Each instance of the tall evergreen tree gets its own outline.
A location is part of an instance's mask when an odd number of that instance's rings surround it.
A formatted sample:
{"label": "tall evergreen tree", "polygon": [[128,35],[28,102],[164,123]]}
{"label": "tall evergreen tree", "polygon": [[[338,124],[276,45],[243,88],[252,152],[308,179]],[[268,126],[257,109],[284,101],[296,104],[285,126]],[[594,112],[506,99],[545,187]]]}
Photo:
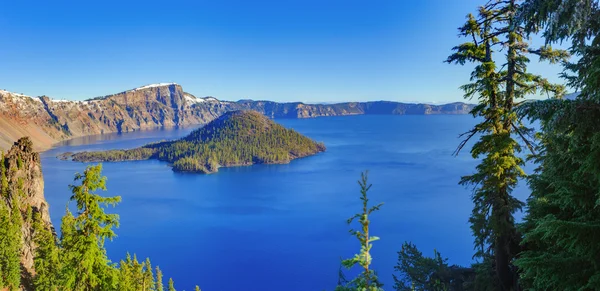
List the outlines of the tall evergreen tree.
{"label": "tall evergreen tree", "polygon": [[63,221],[62,245],[63,249],[66,279],[64,283],[66,289],[75,291],[84,290],[113,290],[115,282],[116,270],[107,257],[104,245],[106,239],[112,239],[115,235],[113,228],[118,226],[118,215],[105,213],[103,206],[115,205],[120,201],[120,197],[103,197],[93,192],[97,190],[105,190],[106,178],[101,175],[102,165],[88,166],[83,174],[76,174],[75,181],[81,181],[80,185],[70,185],[72,193],[71,200],[75,201],[78,212],[75,217],[68,209]]}
{"label": "tall evergreen tree", "polygon": [[523,112],[541,123],[539,154],[534,158],[539,167],[529,180],[532,192],[528,203],[528,212],[523,225],[524,238],[523,245],[525,249],[516,263],[522,271],[522,277],[528,288],[536,290],[596,290],[600,284],[600,205],[600,168],[598,164],[600,157],[600,110],[600,13],[598,1],[582,0],[527,0],[521,15],[531,33],[542,31],[548,43],[571,40],[570,52],[579,57],[575,63],[565,63],[565,76],[571,85],[581,91],[576,100],[549,100],[530,103],[522,107]]}
{"label": "tall evergreen tree", "polygon": [[34,242],[36,246],[34,257],[34,263],[35,271],[34,284],[35,290],[42,290],[55,291],[60,290],[61,284],[61,272],[60,251],[57,245],[56,238],[52,232],[44,223],[39,212],[34,213]]}
{"label": "tall evergreen tree", "polygon": [[[475,174],[463,177],[459,183],[474,186],[472,199],[474,206],[470,221],[475,240],[476,256],[483,262],[490,262],[487,268],[479,269],[482,276],[491,267],[495,275],[488,289],[518,290],[518,278],[513,262],[519,251],[520,236],[517,232],[513,214],[522,208],[523,204],[511,194],[519,179],[526,177],[521,167],[525,161],[518,155],[522,150],[518,137],[531,149],[533,148],[528,138],[529,130],[524,127],[515,111],[516,104],[530,93],[563,94],[564,87],[552,84],[542,77],[527,72],[528,54],[540,55],[540,59],[555,62],[565,58],[567,54],[562,51],[556,51],[548,46],[532,50],[526,40],[524,28],[518,21],[516,16],[520,8],[520,0],[492,0],[479,8],[477,16],[469,14],[466,24],[459,28],[460,35],[470,40],[454,48],[455,53],[448,57],[447,62],[456,64],[475,63],[476,65],[471,75],[471,83],[462,86],[467,99],[477,98],[480,103],[471,111],[474,116],[481,117],[483,121],[466,134],[466,139],[459,145],[456,154],[466,145],[468,140],[477,135],[481,136],[470,151],[475,159],[483,157]],[[495,53],[506,52],[501,58],[496,58]],[[503,59],[498,64],[496,59]]]}
{"label": "tall evergreen tree", "polygon": [[168,291],[176,291],[175,287],[174,286],[174,282],[172,278],[169,278],[168,285]]}
{"label": "tall evergreen tree", "polygon": [[146,258],[144,265],[143,280],[143,290],[146,291],[154,291],[155,289],[155,281],[151,263],[149,258]]}
{"label": "tall evergreen tree", "polygon": [[163,280],[163,276],[162,272],[158,266],[156,268],[156,290],[159,291],[164,291]]}
{"label": "tall evergreen tree", "polygon": [[372,185],[368,183],[368,172],[361,173],[361,178],[358,182],[361,190],[362,212],[356,214],[348,219],[347,223],[350,224],[356,219],[362,228],[359,230],[350,229],[350,233],[358,239],[361,245],[360,252],[353,257],[342,261],[342,265],[349,269],[357,265],[362,268],[362,272],[356,278],[349,282],[348,286],[338,286],[337,291],[347,290],[376,291],[381,290],[382,285],[379,281],[374,271],[370,268],[372,261],[371,253],[372,243],[380,238],[370,235],[370,223],[369,216],[375,211],[379,210],[383,203],[373,206],[369,206],[368,192]]}
{"label": "tall evergreen tree", "polygon": [[132,277],[133,285],[135,290],[143,290],[143,264],[140,263],[137,259],[137,257],[135,253],[134,255],[132,263],[131,261]]}
{"label": "tall evergreen tree", "polygon": [[[21,242],[21,233],[20,214],[18,208],[14,206],[11,209],[0,199],[0,288],[6,288],[9,290],[18,290],[20,283],[20,277],[21,273],[20,264]],[[16,199],[12,199],[12,205],[16,205]]]}
{"label": "tall evergreen tree", "polygon": [[135,287],[131,256],[127,252],[125,260],[121,260],[119,264],[119,271],[118,290],[125,291],[136,291]]}

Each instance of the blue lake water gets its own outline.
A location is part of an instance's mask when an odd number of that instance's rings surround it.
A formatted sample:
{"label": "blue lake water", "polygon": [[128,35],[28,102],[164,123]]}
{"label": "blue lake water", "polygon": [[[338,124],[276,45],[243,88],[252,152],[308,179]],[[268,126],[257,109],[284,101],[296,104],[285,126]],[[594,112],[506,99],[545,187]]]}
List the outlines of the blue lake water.
{"label": "blue lake water", "polygon": [[[120,215],[121,226],[116,230],[118,237],[107,245],[109,256],[114,262],[124,258],[127,251],[141,258],[150,257],[154,265],[159,265],[165,275],[165,283],[172,276],[177,290],[192,290],[197,283],[204,291],[274,290],[334,290],[341,258],[351,257],[359,248],[359,244],[348,232],[347,218],[360,210],[358,179],[362,170],[369,170],[369,179],[373,186],[369,194],[371,201],[385,203],[381,210],[372,215],[371,234],[381,237],[372,250],[374,267],[388,290],[392,290],[392,275],[398,251],[404,241],[412,241],[427,255],[432,255],[435,248],[452,263],[467,264],[471,262],[472,239],[467,221],[471,211],[470,190],[458,185],[460,176],[472,173],[476,164],[466,149],[459,157],[453,157],[452,153],[460,141],[457,135],[470,129],[475,122],[471,116],[352,116],[309,119],[280,119],[276,121],[327,145],[327,152],[294,161],[286,165],[261,165],[220,169],[218,173],[209,175],[174,173],[166,163],[155,161],[105,163],[103,174],[108,177],[106,195],[121,195],[123,200],[113,211]],[[159,130],[88,137],[68,141],[42,154],[46,198],[50,202],[53,222],[58,227],[70,194],[67,184],[72,184],[74,173],[84,171],[86,164],[55,159],[57,154],[68,151],[95,150],[130,148],[154,141],[180,137],[190,132],[193,128],[172,130]],[[524,198],[524,191],[517,189],[516,197]]]}

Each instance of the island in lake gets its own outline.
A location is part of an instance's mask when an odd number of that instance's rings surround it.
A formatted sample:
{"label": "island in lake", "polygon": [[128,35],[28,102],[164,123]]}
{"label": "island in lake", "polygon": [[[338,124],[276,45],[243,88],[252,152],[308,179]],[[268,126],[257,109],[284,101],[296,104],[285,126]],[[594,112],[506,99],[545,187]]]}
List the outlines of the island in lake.
{"label": "island in lake", "polygon": [[326,150],[324,144],[316,142],[291,129],[283,127],[260,113],[249,110],[240,110],[226,113],[201,128],[195,130],[185,137],[177,140],[153,143],[137,148],[125,150],[114,150],[93,152],[65,153],[58,157],[82,162],[125,161],[156,159],[169,162],[172,166],[174,171],[208,173],[215,173],[219,167],[228,167],[258,164],[285,164],[294,159],[309,156]]}

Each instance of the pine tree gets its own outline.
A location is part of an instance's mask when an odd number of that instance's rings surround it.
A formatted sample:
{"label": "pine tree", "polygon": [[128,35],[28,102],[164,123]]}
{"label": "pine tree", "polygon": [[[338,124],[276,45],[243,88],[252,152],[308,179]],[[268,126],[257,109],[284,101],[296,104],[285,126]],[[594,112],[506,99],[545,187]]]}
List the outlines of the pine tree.
{"label": "pine tree", "polygon": [[149,258],[146,258],[144,265],[143,282],[143,290],[148,291],[154,291],[155,289],[155,281],[153,272],[150,260]]}
{"label": "pine tree", "polygon": [[[456,52],[447,58],[447,62],[456,64],[475,63],[476,65],[471,75],[471,83],[462,86],[466,99],[479,98],[479,104],[473,109],[472,114],[477,117],[481,117],[483,121],[466,134],[466,138],[458,147],[456,155],[474,135],[480,135],[479,139],[470,151],[474,158],[483,158],[474,175],[462,177],[460,184],[474,186],[472,199],[474,206],[470,221],[475,240],[476,256],[483,262],[494,262],[486,268],[478,268],[485,272],[492,268],[496,278],[490,282],[489,289],[518,290],[518,277],[513,262],[519,251],[520,236],[517,232],[513,214],[522,208],[523,203],[511,195],[518,181],[526,176],[522,168],[524,161],[519,155],[522,150],[519,137],[532,151],[533,147],[528,137],[530,130],[523,125],[515,109],[517,103],[528,95],[540,93],[561,95],[564,91],[563,87],[549,83],[545,78],[527,72],[528,55],[535,54],[542,60],[557,62],[569,56],[565,51],[556,51],[548,46],[533,50],[526,41],[524,29],[516,17],[519,10],[519,0],[493,0],[479,8],[478,16],[469,15],[466,24],[459,29],[460,35],[470,40],[454,48]],[[496,53],[502,50],[506,51],[502,62],[498,65],[494,58]]]}
{"label": "pine tree", "polygon": [[107,238],[112,239],[115,235],[112,228],[118,226],[118,215],[105,213],[103,206],[115,205],[120,201],[120,197],[103,197],[92,192],[98,190],[105,190],[106,177],[101,176],[102,165],[88,166],[83,174],[76,174],[75,181],[81,181],[80,185],[70,185],[72,193],[71,200],[75,201],[78,212],[76,217],[68,210],[63,220],[62,246],[63,248],[66,279],[64,283],[66,289],[77,291],[82,290],[113,290],[115,282],[116,270],[107,257],[104,243]]}
{"label": "pine tree", "polygon": [[[20,277],[21,273],[20,266],[21,240],[20,219],[20,213],[17,207],[12,206],[12,210],[0,199],[0,288],[6,288],[9,290],[18,290],[20,283]],[[11,205],[17,205],[14,198]]]}
{"label": "pine tree", "polygon": [[163,282],[163,276],[162,272],[158,266],[156,268],[156,290],[159,291],[164,291]]}
{"label": "pine tree", "polygon": [[347,286],[338,286],[337,290],[348,290],[354,289],[368,291],[376,291],[381,290],[382,285],[379,281],[374,271],[370,267],[372,260],[370,252],[372,247],[372,242],[380,239],[370,234],[369,229],[370,223],[369,216],[375,211],[379,210],[383,203],[373,206],[369,206],[368,192],[372,185],[368,183],[368,172],[363,172],[358,183],[361,189],[362,212],[356,214],[346,221],[350,224],[357,219],[362,229],[358,230],[350,230],[350,233],[356,237],[359,241],[361,246],[360,252],[350,259],[343,260],[342,265],[349,269],[357,265],[363,269],[359,276],[351,281]]}
{"label": "pine tree", "polygon": [[[424,257],[413,243],[405,242],[398,254],[398,263],[394,268],[399,274],[393,276],[395,284],[394,289],[398,291],[442,291],[451,290],[455,291],[466,290],[465,285],[473,282],[474,270],[471,268],[465,268],[455,265],[451,266],[447,264],[447,259],[442,257],[440,253],[434,250],[434,258]],[[475,287],[474,290],[482,290]]]}
{"label": "pine tree", "polygon": [[119,264],[119,283],[118,290],[125,291],[136,291],[135,287],[131,256],[127,252],[125,260],[121,260]]}
{"label": "pine tree", "polygon": [[175,287],[174,286],[174,282],[172,278],[170,278],[168,282],[168,291],[176,291]]}
{"label": "pine tree", "polygon": [[44,223],[39,212],[34,213],[34,242],[36,246],[34,257],[34,263],[35,271],[34,284],[35,290],[45,290],[54,291],[59,290],[61,285],[60,278],[61,274],[60,251],[57,245],[56,239],[53,233]]}
{"label": "pine tree", "polygon": [[134,253],[133,261],[132,261],[130,266],[132,271],[132,277],[133,285],[135,290],[143,290],[143,264],[141,264],[137,259],[137,257]]}
{"label": "pine tree", "polygon": [[600,211],[598,207],[600,183],[600,169],[598,165],[600,154],[600,100],[600,12],[598,1],[574,0],[557,1],[539,0],[525,2],[522,16],[531,32],[543,31],[548,43],[571,40],[570,52],[578,57],[577,63],[565,63],[565,76],[571,85],[581,91],[576,100],[551,100],[532,102],[521,110],[534,120],[540,121],[542,129],[540,136],[539,154],[534,157],[539,167],[529,181],[532,192],[528,202],[528,211],[522,228],[524,233],[524,250],[516,262],[520,269],[527,288],[534,290],[596,290],[600,284]]}

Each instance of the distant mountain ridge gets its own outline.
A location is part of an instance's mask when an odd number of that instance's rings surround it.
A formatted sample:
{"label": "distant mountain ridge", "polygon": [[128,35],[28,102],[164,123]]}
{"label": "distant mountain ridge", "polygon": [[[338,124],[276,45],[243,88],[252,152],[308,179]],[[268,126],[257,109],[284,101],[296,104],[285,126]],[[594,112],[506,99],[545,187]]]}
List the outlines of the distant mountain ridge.
{"label": "distant mountain ridge", "polygon": [[3,90],[0,90],[0,149],[6,149],[22,136],[30,136],[36,150],[44,150],[50,148],[56,142],[80,136],[118,132],[127,132],[160,127],[186,126],[206,123],[229,111],[248,109],[257,111],[271,118],[307,118],[329,116],[372,114],[467,114],[474,106],[459,102],[442,105],[414,104],[386,101],[362,102],[351,102],[332,104],[307,104],[300,102],[281,103],[270,101],[241,100],[236,102],[221,101],[213,97],[199,98],[184,91],[181,86],[175,83],[161,83],[148,85],[114,94],[80,101],[55,100],[46,96],[32,97]]}

